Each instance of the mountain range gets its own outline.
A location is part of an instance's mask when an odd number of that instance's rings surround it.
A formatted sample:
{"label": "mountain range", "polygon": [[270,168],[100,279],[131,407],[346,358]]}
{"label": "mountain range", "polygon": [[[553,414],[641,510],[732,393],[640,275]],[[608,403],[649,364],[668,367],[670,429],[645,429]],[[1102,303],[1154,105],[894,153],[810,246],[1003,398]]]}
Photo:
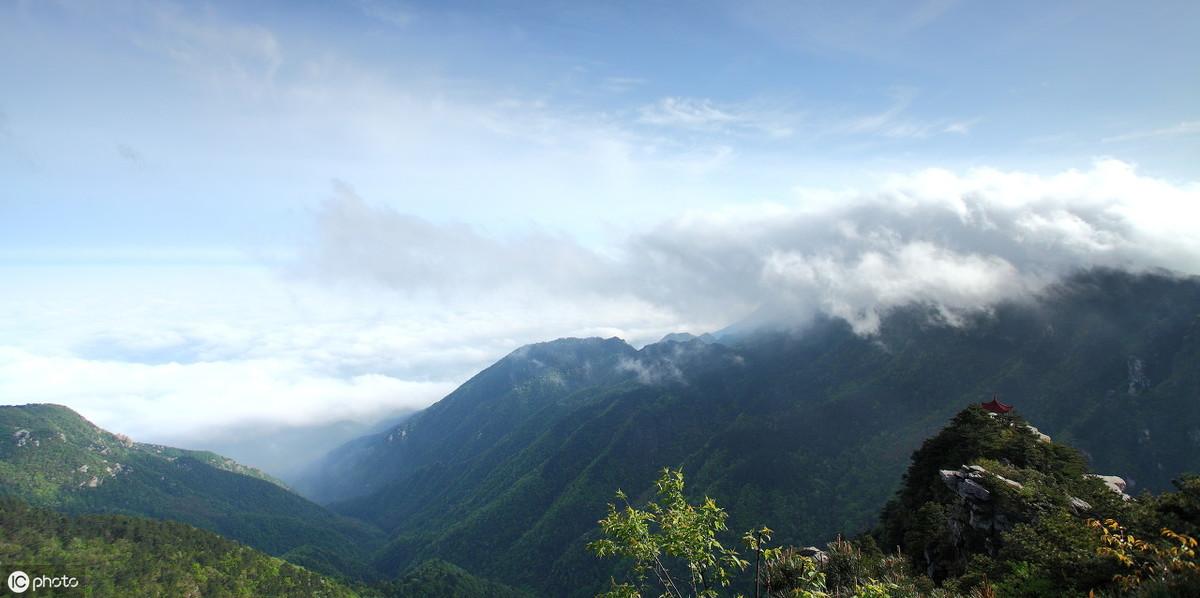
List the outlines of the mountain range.
{"label": "mountain range", "polygon": [[1092,471],[1124,477],[1130,493],[1165,490],[1179,473],[1200,469],[1200,280],[1167,274],[1091,270],[1074,275],[1032,297],[994,304],[985,310],[950,314],[934,305],[912,304],[887,313],[874,334],[859,334],[841,319],[828,318],[700,336],[674,334],[639,349],[618,338],[564,339],[522,347],[480,372],[442,400],[403,421],[341,445],[284,485],[269,475],[216,454],[139,443],[101,430],[62,406],[0,407],[0,495],[74,516],[86,513],[170,519],[208,530],[294,563],[378,595],[420,595],[429,588],[455,588],[460,595],[583,596],[601,590],[621,564],[596,559],[585,550],[614,490],[621,488],[634,502],[649,496],[661,467],[686,470],[690,494],[712,497],[729,510],[731,531],[769,524],[781,544],[806,545],[872,529],[901,484],[911,453],[965,406],[999,396],[1055,440],[1076,447]]}
{"label": "mountain range", "polygon": [[648,493],[658,468],[675,465],[687,471],[693,490],[730,507],[732,530],[768,523],[783,543],[809,543],[869,528],[897,486],[911,451],[965,405],[999,395],[1054,437],[1081,449],[1094,470],[1123,476],[1134,490],[1163,490],[1178,473],[1200,469],[1200,281],[1163,274],[1093,270],[1077,274],[1031,298],[948,319],[936,306],[915,304],[887,313],[875,335],[859,335],[840,319],[821,318],[787,330],[762,330],[714,339],[671,338],[638,350],[619,339],[566,339],[523,347],[486,369],[439,402],[389,431],[355,440],[332,452],[296,486],[337,513],[374,524],[391,539],[374,560],[379,571],[395,572],[430,558],[442,558],[480,574],[547,595],[588,595],[609,572],[584,551],[609,493],[620,486],[633,498]]}

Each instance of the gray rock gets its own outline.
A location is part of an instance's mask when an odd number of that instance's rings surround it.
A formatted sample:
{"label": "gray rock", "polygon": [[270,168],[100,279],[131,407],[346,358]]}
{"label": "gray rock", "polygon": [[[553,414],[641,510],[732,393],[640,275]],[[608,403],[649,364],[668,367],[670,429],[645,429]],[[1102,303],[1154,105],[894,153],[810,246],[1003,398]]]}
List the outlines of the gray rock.
{"label": "gray rock", "polygon": [[1037,428],[1031,425],[1026,424],[1026,428],[1033,434],[1038,437],[1039,441],[1043,442],[1050,443],[1052,440],[1050,436],[1043,433]]}
{"label": "gray rock", "polygon": [[1101,480],[1109,489],[1118,494],[1125,500],[1131,500],[1131,497],[1125,493],[1127,487],[1127,483],[1123,478],[1116,476],[1093,474],[1086,474],[1084,476]]}
{"label": "gray rock", "polygon": [[1069,497],[1069,505],[1072,511],[1077,515],[1086,512],[1091,511],[1093,507],[1087,502],[1076,497]]}
{"label": "gray rock", "polygon": [[974,480],[970,479],[964,479],[957,489],[958,494],[966,498],[970,498],[982,502],[986,502],[991,500],[991,492]]}
{"label": "gray rock", "polygon": [[991,493],[979,482],[988,476],[1017,489],[1023,489],[1023,484],[987,471],[984,467],[976,465],[969,465],[956,470],[939,470],[939,475],[945,485],[962,497],[980,501],[987,501],[991,499]]}
{"label": "gray rock", "polygon": [[961,480],[963,476],[958,470],[939,470],[939,474],[943,482],[949,487],[956,490],[958,484]]}
{"label": "gray rock", "polygon": [[1014,488],[1018,489],[1023,489],[1023,484],[996,474],[992,474],[994,478]]}

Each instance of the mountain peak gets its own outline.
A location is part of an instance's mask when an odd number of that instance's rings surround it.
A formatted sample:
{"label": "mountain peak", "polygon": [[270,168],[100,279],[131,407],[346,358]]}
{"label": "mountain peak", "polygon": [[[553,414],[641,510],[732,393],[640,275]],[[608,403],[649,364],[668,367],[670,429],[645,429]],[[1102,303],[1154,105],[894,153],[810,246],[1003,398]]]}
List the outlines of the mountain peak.
{"label": "mountain peak", "polygon": [[628,343],[619,337],[614,336],[609,338],[597,337],[561,337],[554,340],[528,344],[520,347],[511,353],[519,355],[533,351],[544,350],[576,350],[598,348],[609,348],[628,347]]}
{"label": "mountain peak", "polygon": [[685,332],[676,332],[667,334],[659,340],[657,344],[676,342],[681,343],[685,343],[697,341],[707,344],[711,344],[716,342],[716,338],[710,333],[705,333],[701,335],[697,335]]}
{"label": "mountain peak", "polygon": [[567,337],[550,341],[525,345],[515,350],[501,361],[513,363],[526,362],[539,367],[577,367],[597,360],[636,353],[635,349],[623,340],[617,337],[604,338],[596,337],[579,338]]}

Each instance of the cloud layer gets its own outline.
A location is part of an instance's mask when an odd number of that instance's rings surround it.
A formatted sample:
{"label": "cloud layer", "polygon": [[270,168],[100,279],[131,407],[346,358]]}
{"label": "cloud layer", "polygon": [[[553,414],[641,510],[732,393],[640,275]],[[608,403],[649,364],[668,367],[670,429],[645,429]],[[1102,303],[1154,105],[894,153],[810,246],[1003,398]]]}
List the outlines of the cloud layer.
{"label": "cloud layer", "polygon": [[137,440],[175,438],[194,431],[248,423],[267,425],[302,425],[325,421],[349,420],[370,421],[394,410],[422,407],[440,398],[453,389],[449,383],[403,380],[380,374],[360,374],[341,377],[324,374],[302,361],[287,359],[251,359],[154,364],[40,355],[17,349],[0,347],[0,394],[30,402],[52,402],[70,405],[112,429],[135,431]]}
{"label": "cloud layer", "polygon": [[369,204],[344,190],[326,204],[318,219],[320,232],[307,266],[319,276],[371,280],[406,293],[458,297],[466,293],[544,293],[568,300],[606,296],[644,302],[674,315],[680,322],[730,322],[758,309],[800,320],[821,312],[845,318],[864,334],[872,332],[885,309],[916,300],[939,305],[947,316],[1034,291],[1073,269],[1100,266],[1134,269],[1165,268],[1187,274],[1200,274],[1200,184],[1174,183],[1142,175],[1129,163],[1109,159],[1096,161],[1091,168],[1046,175],[981,168],[958,173],[939,169],[889,176],[876,189],[839,191],[797,190],[794,201],[689,213],[634,233],[611,248],[587,248],[567,238],[541,234],[501,240],[460,225],[438,225]]}
{"label": "cloud layer", "polygon": [[915,301],[936,304],[950,321],[964,311],[1033,292],[1075,268],[1094,266],[1200,272],[1200,184],[1166,181],[1141,174],[1129,163],[1102,159],[1087,169],[1047,175],[980,168],[960,172],[932,169],[886,177],[871,188],[851,190],[798,189],[785,201],[695,211],[630,229],[601,244],[541,230],[500,235],[467,224],[426,220],[361,198],[343,183],[315,214],[313,232],[285,268],[183,265],[8,267],[2,274],[23,293],[1,298],[0,345],[0,395],[10,402],[68,403],[99,424],[144,440],[202,439],[232,425],[307,426],[340,420],[370,421],[400,410],[426,406],[521,344],[568,336],[620,336],[640,345],[672,331],[708,332],[753,316],[794,324],[821,312],[846,319],[862,334],[871,334],[888,308]]}
{"label": "cloud layer", "polygon": [[426,406],[519,345],[561,336],[617,336],[646,341],[676,327],[671,317],[642,303],[609,299],[584,302],[549,295],[536,301],[530,293],[455,286],[441,296],[418,296],[362,284],[319,285],[282,276],[271,267],[170,265],[61,266],[52,264],[31,269],[0,265],[0,276],[22,292],[0,297],[0,395],[8,403],[50,402],[68,405],[104,428],[129,434],[137,440],[200,447],[232,427],[260,426],[260,431],[341,421],[369,424],[396,413]]}

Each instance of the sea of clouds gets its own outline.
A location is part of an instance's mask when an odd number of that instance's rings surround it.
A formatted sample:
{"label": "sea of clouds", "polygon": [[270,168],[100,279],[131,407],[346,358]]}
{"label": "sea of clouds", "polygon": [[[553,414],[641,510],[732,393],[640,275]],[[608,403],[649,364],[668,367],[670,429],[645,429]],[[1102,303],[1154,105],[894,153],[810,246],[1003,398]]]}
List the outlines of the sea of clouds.
{"label": "sea of clouds", "polygon": [[640,345],[672,331],[709,332],[758,313],[793,324],[820,312],[847,319],[859,333],[870,335],[888,308],[915,301],[937,304],[947,317],[1035,292],[1077,268],[1104,266],[1140,271],[1161,268],[1188,275],[1200,274],[1200,183],[1156,179],[1119,160],[1100,160],[1084,170],[1039,174],[981,168],[956,172],[936,168],[894,175],[867,189],[796,189],[793,196],[773,202],[688,212],[594,244],[554,231],[494,235],[464,223],[427,221],[361,197],[342,184],[313,216],[312,232],[283,263],[230,266],[146,266],[9,268],[4,276],[22,292],[0,299],[6,317],[0,334],[0,393],[9,403],[48,402],[68,404],[103,426],[143,440],[196,444],[232,426],[310,426],[343,419],[364,422],[431,404],[481,369],[520,345],[565,336],[619,336]]}

